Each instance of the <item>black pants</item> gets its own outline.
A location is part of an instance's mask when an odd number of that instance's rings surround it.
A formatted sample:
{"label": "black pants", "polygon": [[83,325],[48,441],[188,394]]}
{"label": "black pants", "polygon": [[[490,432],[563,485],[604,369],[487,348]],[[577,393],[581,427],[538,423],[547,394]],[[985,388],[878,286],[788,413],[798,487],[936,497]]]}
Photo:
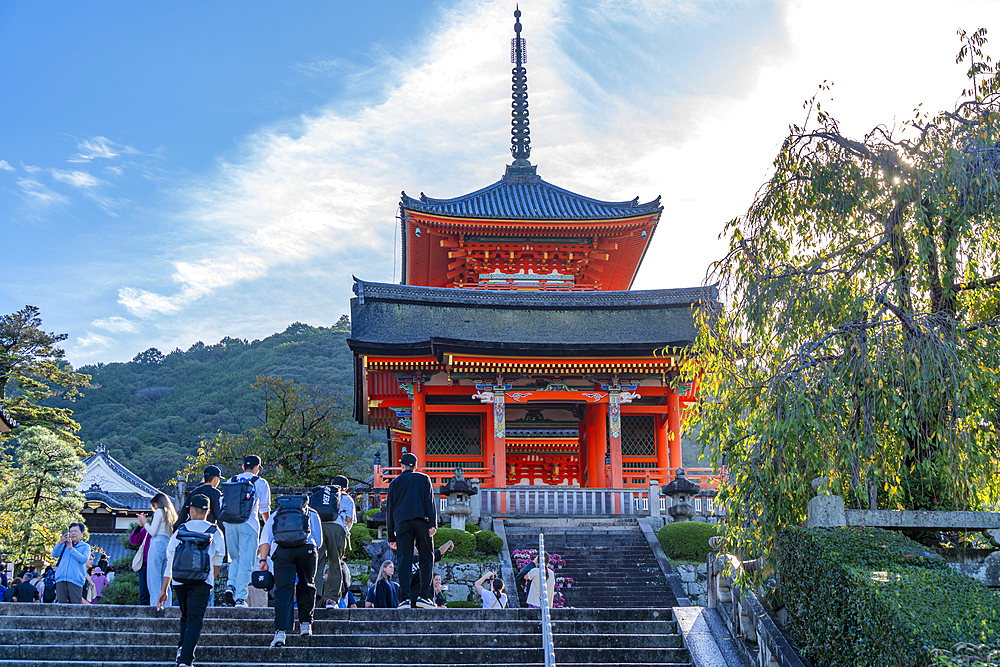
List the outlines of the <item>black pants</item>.
{"label": "black pants", "polygon": [[142,567],[138,573],[139,585],[139,606],[150,606],[150,594],[148,589],[146,577],[147,569],[147,565],[144,561]]}
{"label": "black pants", "polygon": [[[433,574],[433,543],[429,532],[430,524],[424,519],[414,519],[402,522],[396,528],[397,556],[400,571],[398,576],[400,589],[399,596],[400,601],[409,600],[412,607],[416,606],[416,596],[430,600]],[[418,549],[419,565],[420,590],[410,593],[414,543]]]}
{"label": "black pants", "polygon": [[194,661],[194,652],[202,630],[205,615],[212,587],[206,583],[174,585],[173,590],[178,600],[181,613],[180,622],[180,636],[178,645],[181,649],[179,664],[192,665]]}
{"label": "black pants", "polygon": [[[314,583],[317,565],[317,554],[316,547],[310,543],[301,546],[289,548],[278,546],[272,557],[275,583],[275,629],[289,631],[294,628],[294,618],[292,601],[293,589],[297,599],[300,623],[312,623],[316,589]],[[299,581],[296,585],[296,575]]]}

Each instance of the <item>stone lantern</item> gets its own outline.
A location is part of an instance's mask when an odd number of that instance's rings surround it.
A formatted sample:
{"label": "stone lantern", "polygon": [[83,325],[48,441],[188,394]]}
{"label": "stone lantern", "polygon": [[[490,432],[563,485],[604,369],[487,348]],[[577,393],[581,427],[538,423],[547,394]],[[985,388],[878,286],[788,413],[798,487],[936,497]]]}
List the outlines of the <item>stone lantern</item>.
{"label": "stone lantern", "polygon": [[366,526],[371,530],[376,530],[378,540],[385,539],[386,528],[387,524],[387,517],[385,504],[383,502],[378,512],[370,517],[366,521]]}
{"label": "stone lantern", "polygon": [[693,499],[700,491],[700,486],[688,480],[684,468],[678,468],[672,481],[663,488],[662,494],[671,498],[671,504],[666,510],[673,521],[688,521],[695,516],[695,509],[693,505]]}
{"label": "stone lantern", "polygon": [[451,517],[451,528],[464,531],[465,527],[466,517],[473,513],[470,504],[470,498],[478,493],[478,489],[470,484],[465,480],[462,468],[458,467],[454,471],[454,476],[449,483],[440,488],[440,494],[447,496],[446,505],[442,512]]}

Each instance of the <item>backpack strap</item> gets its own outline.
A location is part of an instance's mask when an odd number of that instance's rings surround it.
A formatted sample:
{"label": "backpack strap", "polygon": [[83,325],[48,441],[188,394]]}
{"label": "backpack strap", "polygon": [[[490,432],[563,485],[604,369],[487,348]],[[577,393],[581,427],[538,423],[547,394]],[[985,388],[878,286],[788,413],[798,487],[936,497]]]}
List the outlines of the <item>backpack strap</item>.
{"label": "backpack strap", "polygon": [[205,534],[210,535],[214,534],[219,529],[213,524],[208,531],[205,532]]}
{"label": "backpack strap", "polygon": [[253,485],[262,478],[259,477],[261,476],[254,476],[248,480],[251,485]]}

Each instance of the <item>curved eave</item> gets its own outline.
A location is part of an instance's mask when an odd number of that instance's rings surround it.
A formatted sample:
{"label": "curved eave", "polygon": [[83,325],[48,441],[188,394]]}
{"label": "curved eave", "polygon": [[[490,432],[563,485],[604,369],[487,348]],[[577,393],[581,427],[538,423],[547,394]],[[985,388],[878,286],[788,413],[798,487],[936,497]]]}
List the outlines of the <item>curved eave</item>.
{"label": "curved eave", "polygon": [[514,219],[492,218],[458,217],[427,213],[422,211],[407,209],[404,205],[403,209],[410,212],[419,220],[431,225],[456,230],[498,231],[531,230],[561,233],[576,231],[602,231],[611,232],[641,227],[659,216],[662,210],[617,218],[602,218],[590,220],[558,219]]}

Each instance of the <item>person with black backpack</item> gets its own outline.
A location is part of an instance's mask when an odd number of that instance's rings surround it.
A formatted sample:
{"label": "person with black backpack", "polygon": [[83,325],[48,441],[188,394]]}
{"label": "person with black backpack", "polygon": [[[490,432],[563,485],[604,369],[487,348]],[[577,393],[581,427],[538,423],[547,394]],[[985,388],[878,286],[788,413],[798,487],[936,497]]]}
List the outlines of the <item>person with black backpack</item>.
{"label": "person with black backpack", "polygon": [[204,470],[203,483],[187,493],[184,503],[179,513],[178,523],[174,526],[175,530],[190,518],[189,514],[190,500],[194,495],[204,495],[209,499],[210,505],[209,515],[205,519],[210,523],[219,525],[219,518],[222,512],[222,494],[218,487],[221,481],[222,472],[220,468],[214,465],[209,465]]}
{"label": "person with black backpack", "polygon": [[248,455],[243,462],[243,472],[220,485],[222,504],[220,519],[225,525],[224,533],[230,561],[228,586],[225,594],[227,602],[237,607],[248,607],[246,600],[260,533],[259,514],[267,521],[270,514],[270,488],[266,480],[260,478],[261,458],[255,455]]}
{"label": "person with black backpack", "polygon": [[186,522],[171,536],[167,549],[166,567],[156,608],[161,611],[169,602],[168,588],[171,584],[180,606],[180,632],[176,659],[180,667],[189,667],[193,665],[195,648],[199,640],[210,595],[225,555],[224,541],[216,526],[205,520],[210,510],[210,502],[207,497],[199,494],[191,498],[189,511],[191,519]]}
{"label": "person with black backpack", "polygon": [[309,504],[318,514],[322,522],[323,544],[320,554],[316,575],[321,578],[325,565],[329,566],[321,598],[324,608],[335,608],[343,595],[342,563],[344,555],[349,546],[351,525],[356,521],[356,504],[346,491],[350,485],[346,477],[338,475],[332,479],[332,485],[314,489],[309,498]]}
{"label": "person with black backpack", "polygon": [[271,557],[273,564],[275,607],[275,635],[270,647],[284,646],[287,632],[292,631],[294,626],[293,591],[297,598],[301,636],[310,636],[316,593],[315,583],[318,551],[323,545],[322,525],[318,513],[309,506],[308,498],[303,495],[289,495],[276,498],[276,510],[266,522],[261,534],[258,554],[260,571],[269,570],[267,559]]}

